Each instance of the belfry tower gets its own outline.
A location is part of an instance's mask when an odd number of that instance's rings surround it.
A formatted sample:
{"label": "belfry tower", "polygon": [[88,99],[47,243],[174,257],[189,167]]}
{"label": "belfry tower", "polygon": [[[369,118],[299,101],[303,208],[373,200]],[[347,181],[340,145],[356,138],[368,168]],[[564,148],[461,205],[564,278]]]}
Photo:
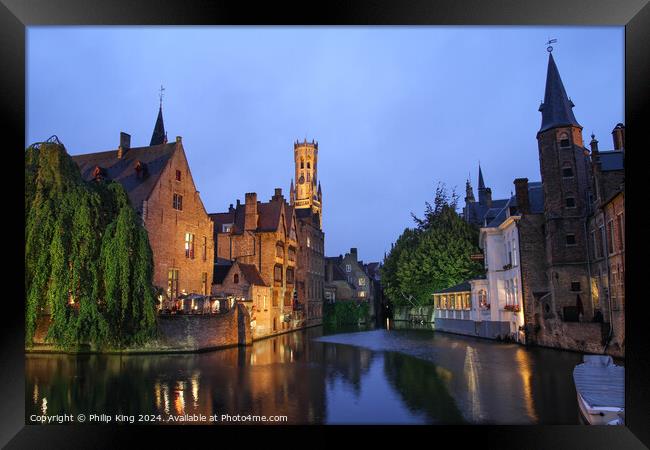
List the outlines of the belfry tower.
{"label": "belfry tower", "polygon": [[318,143],[313,140],[309,143],[305,138],[304,142],[295,141],[294,146],[295,178],[296,182],[294,187],[292,179],[290,193],[291,203],[297,210],[310,208],[313,214],[318,214],[319,222],[322,229],[322,192],[317,177]]}

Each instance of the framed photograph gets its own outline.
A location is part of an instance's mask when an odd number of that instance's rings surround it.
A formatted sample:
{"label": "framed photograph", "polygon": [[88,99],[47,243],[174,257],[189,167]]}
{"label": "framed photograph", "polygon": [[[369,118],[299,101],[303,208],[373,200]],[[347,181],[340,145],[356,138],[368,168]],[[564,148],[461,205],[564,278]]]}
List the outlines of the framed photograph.
{"label": "framed photograph", "polygon": [[415,2],[409,5],[327,4],[311,13],[267,6],[257,9],[224,2],[53,2],[4,0],[2,33],[8,49],[3,77],[7,148],[24,151],[24,221],[24,241],[8,239],[24,257],[24,287],[7,297],[2,445],[12,448],[126,447],[136,436],[178,446],[197,434],[267,437],[308,442],[317,430],[337,442],[358,431],[378,440],[394,432],[424,439],[461,436],[507,448],[645,448],[650,442],[648,431],[647,340],[640,310],[635,224],[640,222],[639,176],[642,120],[647,104],[649,8],[646,1],[513,4]]}

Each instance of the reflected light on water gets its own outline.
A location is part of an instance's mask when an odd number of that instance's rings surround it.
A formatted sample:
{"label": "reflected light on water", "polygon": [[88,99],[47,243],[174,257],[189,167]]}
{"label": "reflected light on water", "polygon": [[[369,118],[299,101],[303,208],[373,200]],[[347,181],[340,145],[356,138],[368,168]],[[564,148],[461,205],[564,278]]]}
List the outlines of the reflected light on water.
{"label": "reflected light on water", "polygon": [[471,412],[472,420],[476,422],[480,419],[481,411],[481,405],[479,391],[479,373],[478,369],[480,364],[476,353],[473,347],[467,345],[464,367],[464,371],[467,381],[467,385],[468,397],[471,404]]}
{"label": "reflected light on water", "polygon": [[176,386],[174,393],[174,406],[176,414],[180,415],[184,414],[185,408],[185,404],[184,393],[185,383],[182,381],[177,381]]}
{"label": "reflected light on water", "polygon": [[199,386],[199,376],[196,372],[191,380],[191,385],[193,402],[193,406],[196,408],[198,406]]}
{"label": "reflected light on water", "polygon": [[518,365],[519,371],[523,384],[523,398],[527,413],[531,419],[538,422],[538,417],[534,407],[531,381],[533,375],[531,367],[532,362],[529,353],[519,347],[515,353],[515,358]]}
{"label": "reflected light on water", "polygon": [[42,400],[41,410],[42,414],[43,415],[47,415],[47,398],[44,397]]}
{"label": "reflected light on water", "polygon": [[161,404],[161,387],[159,382],[157,381],[154,385],[154,389],[155,405],[157,410],[160,410]]}
{"label": "reflected light on water", "polygon": [[162,386],[164,412],[169,415],[170,411],[169,392],[169,386],[165,382]]}
{"label": "reflected light on water", "polygon": [[33,396],[33,400],[34,404],[37,404],[38,400],[39,394],[38,384],[35,384],[34,387]]}

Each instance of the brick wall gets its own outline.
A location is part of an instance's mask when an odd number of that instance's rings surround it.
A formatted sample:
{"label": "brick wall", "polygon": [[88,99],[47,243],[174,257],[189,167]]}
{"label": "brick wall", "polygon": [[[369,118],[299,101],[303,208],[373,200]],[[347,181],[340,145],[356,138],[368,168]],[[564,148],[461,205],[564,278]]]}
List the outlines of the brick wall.
{"label": "brick wall", "polygon": [[[206,212],[192,178],[182,145],[180,142],[147,202],[145,222],[154,259],[154,285],[163,288],[167,293],[169,269],[179,269],[178,284],[178,292],[209,293],[212,282],[214,255],[213,232],[213,224]],[[185,246],[185,233],[194,234],[194,258],[186,257]],[[182,195],[182,210],[173,209],[173,193]],[[207,292],[204,292],[203,276],[206,277]],[[176,170],[180,171],[181,181],[176,180]]]}
{"label": "brick wall", "polygon": [[224,314],[212,315],[183,315],[159,316],[158,321],[161,345],[166,346],[170,349],[177,349],[186,351],[210,349],[238,345],[248,345],[253,341],[250,329],[250,317],[246,308],[242,303],[236,303],[236,307]]}

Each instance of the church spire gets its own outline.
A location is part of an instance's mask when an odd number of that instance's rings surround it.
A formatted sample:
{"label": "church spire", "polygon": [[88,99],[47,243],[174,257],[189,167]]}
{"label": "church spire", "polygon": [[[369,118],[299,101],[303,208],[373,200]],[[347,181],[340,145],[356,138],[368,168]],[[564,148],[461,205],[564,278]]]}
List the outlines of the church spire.
{"label": "church spire", "polygon": [[154,128],[150,144],[150,146],[156,145],[163,144],[167,142],[167,136],[165,131],[163,118],[162,113],[162,103],[163,91],[165,90],[161,84],[160,92],[159,96],[160,100],[159,110],[156,122]]}
{"label": "church spire", "polygon": [[479,167],[478,184],[478,188],[479,190],[483,190],[485,189],[485,185],[481,168],[480,164],[479,162]]}
{"label": "church spire", "polygon": [[576,105],[568,98],[557,67],[550,51],[549,55],[544,100],[538,109],[542,114],[542,123],[539,132],[543,132],[552,128],[564,126],[574,126],[582,128],[578,123],[573,113],[572,108]]}

